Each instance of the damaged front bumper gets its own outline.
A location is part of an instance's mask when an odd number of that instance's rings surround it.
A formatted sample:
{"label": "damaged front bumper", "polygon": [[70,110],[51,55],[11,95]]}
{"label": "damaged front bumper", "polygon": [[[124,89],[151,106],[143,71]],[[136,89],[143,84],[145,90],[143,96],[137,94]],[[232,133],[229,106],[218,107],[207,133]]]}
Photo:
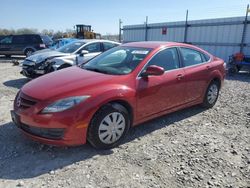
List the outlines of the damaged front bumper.
{"label": "damaged front bumper", "polygon": [[29,78],[35,78],[43,75],[47,73],[51,72],[51,65],[49,64],[47,65],[43,63],[37,63],[37,64],[33,62],[32,63],[30,62],[26,63],[28,62],[23,62],[22,65],[22,71],[20,73]]}

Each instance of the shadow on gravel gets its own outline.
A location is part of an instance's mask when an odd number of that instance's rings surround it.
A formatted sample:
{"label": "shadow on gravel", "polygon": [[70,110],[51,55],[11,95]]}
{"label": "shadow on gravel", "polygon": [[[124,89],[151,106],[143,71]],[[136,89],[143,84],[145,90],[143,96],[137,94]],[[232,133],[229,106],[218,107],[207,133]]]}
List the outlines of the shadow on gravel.
{"label": "shadow on gravel", "polygon": [[[71,166],[74,162],[77,166],[77,162],[86,160],[98,155],[109,155],[114,152],[111,150],[96,150],[88,144],[83,146],[67,148],[59,147],[51,147],[34,142],[22,135],[20,131],[16,128],[14,124],[10,122],[0,126],[0,178],[3,179],[14,179],[12,180],[27,178],[32,178],[67,166],[75,168]],[[135,139],[151,133],[156,130],[158,130],[168,126],[175,122],[177,122],[202,112],[205,109],[196,106],[175,113],[158,118],[131,129],[123,144],[131,141]],[[121,145],[118,149],[122,150],[123,146]]]}
{"label": "shadow on gravel", "polygon": [[206,109],[199,106],[199,105],[189,108],[185,109],[166,115],[163,116],[149,121],[141,124],[137,126],[130,130],[129,134],[125,140],[125,142],[123,143],[129,142],[135,139],[151,133],[155,131],[173,124],[173,123],[178,122],[184,119],[186,119],[190,117],[200,113],[206,110]]}
{"label": "shadow on gravel", "polygon": [[242,72],[235,74],[231,75],[227,75],[226,79],[228,80],[239,81],[246,82],[250,83],[250,72]]}
{"label": "shadow on gravel", "polygon": [[18,78],[20,79],[10,80],[3,83],[3,84],[8,87],[11,87],[19,89],[30,80],[26,78]]}

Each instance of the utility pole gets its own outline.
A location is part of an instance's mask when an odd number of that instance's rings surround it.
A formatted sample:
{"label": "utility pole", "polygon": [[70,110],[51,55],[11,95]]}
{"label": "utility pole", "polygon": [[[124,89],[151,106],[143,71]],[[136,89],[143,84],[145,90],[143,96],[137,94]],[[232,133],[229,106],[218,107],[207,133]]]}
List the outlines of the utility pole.
{"label": "utility pole", "polygon": [[186,10],[186,20],[185,25],[184,38],[184,43],[187,43],[187,37],[188,23],[188,10]]}
{"label": "utility pole", "polygon": [[119,20],[119,41],[121,44],[121,35],[122,27],[121,29],[122,22],[120,18]]}
{"label": "utility pole", "polygon": [[148,30],[147,32],[148,28],[148,16],[146,16],[145,29],[145,41],[147,41],[147,34]]}
{"label": "utility pole", "polygon": [[247,6],[245,19],[243,25],[244,23],[243,29],[241,42],[240,47],[240,53],[243,53],[245,38],[246,31],[248,19],[248,12],[250,11],[249,8],[249,3]]}

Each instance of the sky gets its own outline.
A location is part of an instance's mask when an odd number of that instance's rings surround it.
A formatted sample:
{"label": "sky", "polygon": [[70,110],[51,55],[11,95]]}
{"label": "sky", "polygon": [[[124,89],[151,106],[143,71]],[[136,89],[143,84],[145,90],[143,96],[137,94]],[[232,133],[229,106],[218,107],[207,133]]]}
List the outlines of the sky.
{"label": "sky", "polygon": [[29,28],[35,28],[39,30],[50,29],[64,31],[67,29],[73,29],[74,25],[79,24],[85,24],[92,25],[92,28],[95,32],[103,34],[117,34],[119,31],[119,19],[121,19],[124,25],[143,24],[145,21],[147,15],[148,17],[148,23],[156,23],[174,21],[181,21],[185,20],[186,9],[189,9],[189,19],[191,20],[211,18],[230,17],[239,16],[245,16],[246,6],[250,4],[250,0],[122,0],[124,1],[118,0],[0,0],[0,28],[12,29]]}

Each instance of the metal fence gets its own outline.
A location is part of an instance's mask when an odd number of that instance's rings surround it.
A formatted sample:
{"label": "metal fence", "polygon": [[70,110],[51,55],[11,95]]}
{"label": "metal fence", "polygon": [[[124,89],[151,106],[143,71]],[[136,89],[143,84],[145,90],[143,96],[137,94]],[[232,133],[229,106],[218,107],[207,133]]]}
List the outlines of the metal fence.
{"label": "metal fence", "polygon": [[248,10],[245,17],[221,18],[217,19],[195,20],[191,21],[185,20],[187,21],[173,22],[159,23],[155,23],[147,24],[147,20],[145,24],[135,25],[127,25],[122,28],[123,32],[123,42],[142,41],[168,41],[183,42],[192,44],[198,46],[219,57],[227,61],[229,56],[237,52],[242,52],[245,54],[250,55],[250,21],[248,21]]}

